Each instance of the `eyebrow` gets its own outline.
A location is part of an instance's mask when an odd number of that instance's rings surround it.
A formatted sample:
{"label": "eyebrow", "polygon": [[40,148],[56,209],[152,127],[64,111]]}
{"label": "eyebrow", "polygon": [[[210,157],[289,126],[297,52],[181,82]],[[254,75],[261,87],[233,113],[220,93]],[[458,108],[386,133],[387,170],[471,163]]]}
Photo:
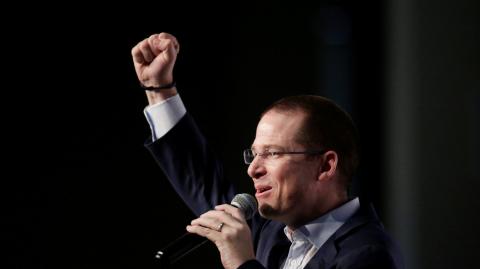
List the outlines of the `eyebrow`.
{"label": "eyebrow", "polygon": [[[269,144],[265,145],[261,145],[261,148],[263,148],[263,150],[268,150],[273,148],[275,149],[284,150],[284,147],[279,145],[272,144]],[[253,150],[255,150],[255,148],[252,144],[250,148]]]}

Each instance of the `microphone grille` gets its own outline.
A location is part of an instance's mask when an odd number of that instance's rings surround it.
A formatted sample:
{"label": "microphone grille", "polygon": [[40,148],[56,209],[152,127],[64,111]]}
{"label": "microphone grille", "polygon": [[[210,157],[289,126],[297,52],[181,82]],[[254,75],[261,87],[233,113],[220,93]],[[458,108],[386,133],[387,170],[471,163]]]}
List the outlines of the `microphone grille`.
{"label": "microphone grille", "polygon": [[231,203],[231,205],[232,205],[240,209],[244,212],[245,217],[247,220],[251,218],[255,213],[257,210],[258,205],[256,199],[251,195],[246,193],[236,194]]}

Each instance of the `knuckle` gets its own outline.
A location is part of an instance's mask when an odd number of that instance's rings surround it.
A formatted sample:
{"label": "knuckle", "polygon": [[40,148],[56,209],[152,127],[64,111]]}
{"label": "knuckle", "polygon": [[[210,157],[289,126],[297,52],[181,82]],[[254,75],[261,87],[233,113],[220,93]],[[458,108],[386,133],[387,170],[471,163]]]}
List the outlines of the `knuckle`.
{"label": "knuckle", "polygon": [[134,57],[135,56],[138,54],[138,46],[134,46],[131,51],[131,53]]}
{"label": "knuckle", "polygon": [[230,230],[223,233],[222,234],[223,239],[227,241],[231,241],[235,240],[238,236],[239,232],[237,231],[239,230],[233,229]]}
{"label": "knuckle", "polygon": [[148,49],[148,44],[147,42],[143,42],[141,43],[140,43],[138,47],[139,47],[140,50],[145,51]]}
{"label": "knuckle", "polygon": [[158,38],[173,40],[175,40],[175,37],[172,35],[168,33],[164,32],[163,32],[159,34],[158,33]]}
{"label": "knuckle", "polygon": [[199,216],[199,218],[203,218],[207,216],[208,216],[209,212],[210,211],[208,211],[204,213]]}
{"label": "knuckle", "polygon": [[233,238],[230,232],[226,232],[221,234],[223,236],[221,236],[224,241],[231,241]]}

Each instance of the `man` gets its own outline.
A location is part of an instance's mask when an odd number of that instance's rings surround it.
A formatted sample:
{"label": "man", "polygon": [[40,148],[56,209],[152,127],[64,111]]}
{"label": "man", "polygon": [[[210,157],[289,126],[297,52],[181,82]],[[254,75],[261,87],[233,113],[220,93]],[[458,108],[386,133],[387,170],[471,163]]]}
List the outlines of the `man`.
{"label": "man", "polygon": [[347,188],[358,162],[355,128],[349,116],[330,100],[317,96],[299,96],[282,99],[265,110],[257,127],[256,136],[251,148],[244,151],[245,162],[249,164],[248,173],[255,186],[259,212],[247,223],[240,210],[228,204],[235,192],[231,184],[223,178],[221,166],[181,101],[174,83],[172,72],[179,48],[177,40],[170,34],[163,33],[153,35],[137,44],[132,50],[135,69],[141,84],[146,90],[149,105],[144,111],[152,130],[152,141],[146,144],[179,195],[199,217],[191,222],[186,230],[205,237],[214,242],[220,253],[222,264],[227,269],[250,268],[403,268],[402,258],[395,244],[384,230],[371,205],[360,204],[359,198],[348,200]]}

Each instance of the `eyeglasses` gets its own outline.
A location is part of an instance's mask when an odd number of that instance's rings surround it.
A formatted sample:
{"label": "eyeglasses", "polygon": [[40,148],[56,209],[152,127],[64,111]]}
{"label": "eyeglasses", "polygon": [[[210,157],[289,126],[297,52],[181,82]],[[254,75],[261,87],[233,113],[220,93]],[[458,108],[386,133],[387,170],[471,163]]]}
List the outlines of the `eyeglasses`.
{"label": "eyeglasses", "polygon": [[273,159],[281,155],[288,154],[308,154],[313,155],[318,154],[322,154],[326,152],[326,150],[322,150],[300,151],[273,151],[267,150],[262,153],[257,153],[251,149],[244,149],[243,154],[244,160],[246,164],[251,164],[257,155],[265,159]]}

